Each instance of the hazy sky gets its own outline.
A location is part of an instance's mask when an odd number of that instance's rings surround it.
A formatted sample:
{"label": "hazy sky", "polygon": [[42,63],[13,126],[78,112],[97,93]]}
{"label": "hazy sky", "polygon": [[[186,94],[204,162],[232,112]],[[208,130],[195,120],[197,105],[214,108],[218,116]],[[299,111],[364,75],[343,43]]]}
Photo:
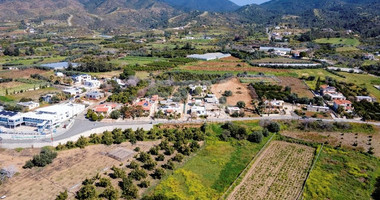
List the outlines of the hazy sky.
{"label": "hazy sky", "polygon": [[233,2],[239,5],[243,5],[255,3],[258,4],[268,1],[269,0],[230,0]]}

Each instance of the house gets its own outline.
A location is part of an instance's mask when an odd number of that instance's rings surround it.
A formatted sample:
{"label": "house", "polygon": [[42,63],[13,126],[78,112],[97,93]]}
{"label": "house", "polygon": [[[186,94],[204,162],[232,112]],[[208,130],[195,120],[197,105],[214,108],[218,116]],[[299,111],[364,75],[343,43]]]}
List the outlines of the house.
{"label": "house", "polygon": [[105,95],[102,93],[98,91],[91,91],[87,93],[86,94],[86,98],[90,100],[98,100],[104,97]]}
{"label": "house", "polygon": [[323,96],[329,93],[336,93],[336,89],[335,87],[331,87],[328,85],[321,85],[320,88],[320,94]]}
{"label": "house", "polygon": [[81,94],[82,92],[82,90],[77,88],[68,88],[64,90],[63,89],[63,93],[67,94],[72,96]]}
{"label": "house", "polygon": [[373,54],[367,53],[363,55],[363,58],[366,60],[375,60],[375,56]]}
{"label": "house", "polygon": [[43,96],[41,96],[41,100],[45,102],[50,103],[52,99],[52,97],[55,95],[51,94],[47,94]]}
{"label": "house", "polygon": [[375,100],[371,97],[369,96],[356,96],[355,99],[358,103],[359,102],[363,100],[370,102],[373,102]]}
{"label": "house", "polygon": [[308,105],[307,107],[307,111],[312,112],[329,112],[330,108],[329,110],[329,107],[321,106]]}
{"label": "house", "polygon": [[61,72],[55,72],[55,76],[60,77],[64,77],[64,74]]}
{"label": "house", "polygon": [[88,80],[84,82],[84,86],[90,88],[99,88],[101,84],[100,85],[100,81],[96,80]]}
{"label": "house", "polygon": [[181,112],[181,106],[176,102],[172,102],[161,106],[159,109],[160,110],[165,113],[168,114],[173,113],[177,113]]}
{"label": "house", "polygon": [[228,114],[232,114],[238,112],[239,114],[241,109],[238,107],[228,107],[227,106],[226,111]]}
{"label": "house", "polygon": [[98,105],[93,108],[93,111],[99,114],[100,113],[105,115],[109,115],[113,109],[112,106],[111,106],[104,104],[100,104],[102,105]]}
{"label": "house", "polygon": [[28,102],[21,102],[17,103],[17,105],[22,106],[22,107],[27,109],[30,110],[37,108],[41,105],[40,104],[36,102],[30,101]]}
{"label": "house", "polygon": [[199,116],[203,116],[207,115],[207,112],[205,107],[203,106],[193,106],[191,109],[191,114],[196,114],[199,118]]}
{"label": "house", "polygon": [[267,52],[271,50],[272,51],[283,51],[287,53],[289,53],[293,50],[290,48],[286,48],[270,47],[260,47],[260,49],[258,50],[262,51]]}
{"label": "house", "polygon": [[344,111],[347,112],[352,112],[352,105],[351,101],[347,100],[334,100],[334,104],[333,107],[335,111],[337,111],[339,107],[343,107]]}
{"label": "house", "polygon": [[283,56],[285,56],[287,52],[285,51],[284,51],[277,50],[273,52],[274,55]]}
{"label": "house", "polygon": [[82,84],[87,81],[89,81],[93,78],[89,75],[85,74],[81,75],[76,75],[72,76],[73,81],[76,83]]}
{"label": "house", "polygon": [[148,101],[146,100],[142,100],[135,103],[136,108],[137,106],[141,106],[144,111],[150,111],[151,109],[152,104]]}
{"label": "house", "polygon": [[334,93],[329,93],[325,95],[328,96],[332,101],[337,100],[346,100],[346,97],[341,93],[336,92]]}
{"label": "house", "polygon": [[215,96],[217,95],[211,94],[207,94],[204,100],[205,100],[206,103],[217,104],[219,104],[219,101],[217,97]]}
{"label": "house", "polygon": [[270,102],[266,101],[269,105],[270,108],[279,109],[283,109],[284,105],[284,101],[282,100],[278,100],[274,99],[276,100],[268,101]]}

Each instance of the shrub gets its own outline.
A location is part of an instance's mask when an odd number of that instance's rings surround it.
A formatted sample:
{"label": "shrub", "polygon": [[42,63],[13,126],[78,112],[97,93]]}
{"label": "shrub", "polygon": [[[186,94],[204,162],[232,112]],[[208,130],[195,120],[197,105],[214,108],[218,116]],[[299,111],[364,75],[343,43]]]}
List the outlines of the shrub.
{"label": "shrub", "polygon": [[120,111],[116,110],[115,110],[111,112],[110,117],[113,119],[119,119],[121,115]]}
{"label": "shrub", "polygon": [[60,192],[60,193],[56,198],[55,200],[66,200],[68,198],[68,194],[66,189],[64,192]]}
{"label": "shrub", "polygon": [[163,154],[159,154],[156,158],[155,160],[158,161],[164,161],[165,157]]}
{"label": "shrub", "polygon": [[33,159],[26,162],[26,164],[22,167],[25,168],[42,167],[43,167],[51,163],[57,157],[57,153],[54,151],[48,148],[43,148],[40,153],[41,154],[33,156]]}
{"label": "shrub", "polygon": [[152,178],[157,179],[161,179],[165,174],[165,170],[161,168],[156,168],[154,172],[151,174]]}
{"label": "shrub", "polygon": [[233,95],[232,91],[228,90],[226,90],[223,94],[224,97],[229,97]]}
{"label": "shrub", "polygon": [[263,137],[263,135],[261,131],[256,131],[254,132],[248,136],[248,139],[250,142],[259,143],[262,141]]}
{"label": "shrub", "polygon": [[140,168],[135,168],[137,169],[132,170],[129,175],[129,177],[134,178],[132,179],[138,180],[138,181],[147,177],[147,174],[145,170]]}
{"label": "shrub", "polygon": [[269,136],[269,132],[267,128],[264,128],[262,131],[262,133],[264,137],[268,137]]}
{"label": "shrub", "polygon": [[245,108],[246,107],[246,103],[243,101],[238,101],[236,106],[240,108]]}
{"label": "shrub", "polygon": [[138,186],[142,188],[146,188],[150,186],[150,181],[144,180],[146,181],[142,181]]}
{"label": "shrub", "polygon": [[111,173],[111,177],[115,179],[118,178],[122,178],[126,177],[126,172],[122,169],[118,168],[114,166],[110,169],[112,169],[114,171],[112,175]]}
{"label": "shrub", "polygon": [[80,200],[91,199],[95,198],[96,196],[96,189],[94,185],[87,184],[89,185],[84,185],[76,194],[76,198]]}
{"label": "shrub", "polygon": [[98,181],[97,186],[106,188],[107,187],[111,185],[111,183],[110,179],[106,178],[100,178],[99,183]]}
{"label": "shrub", "polygon": [[128,166],[128,168],[132,169],[136,169],[140,166],[139,165],[136,161],[132,161]]}
{"label": "shrub", "polygon": [[278,133],[280,130],[280,124],[279,124],[276,122],[271,122],[267,127],[268,130],[273,133]]}
{"label": "shrub", "polygon": [[180,153],[176,154],[172,159],[174,161],[178,162],[182,162],[183,158],[184,160],[184,155],[183,155]]}

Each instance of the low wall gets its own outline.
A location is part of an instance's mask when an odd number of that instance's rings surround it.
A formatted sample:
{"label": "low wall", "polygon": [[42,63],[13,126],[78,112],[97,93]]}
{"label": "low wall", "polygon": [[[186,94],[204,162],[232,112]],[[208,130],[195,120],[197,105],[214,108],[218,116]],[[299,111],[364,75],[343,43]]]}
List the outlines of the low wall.
{"label": "low wall", "polygon": [[10,143],[1,143],[0,141],[0,148],[14,149],[17,148],[40,148],[46,146],[58,146],[60,143],[63,144],[67,143],[69,141],[77,141],[81,136],[85,137],[89,137],[90,135],[94,133],[99,134],[104,132],[105,131],[111,131],[117,128],[124,129],[132,128],[133,130],[137,130],[138,128],[142,128],[145,130],[149,130],[154,127],[153,126],[152,124],[147,124],[143,125],[119,125],[96,128],[84,132],[64,139],[54,141],[50,141],[50,138],[46,139],[46,141],[35,141],[31,140],[26,142],[17,142],[17,140],[15,140]]}

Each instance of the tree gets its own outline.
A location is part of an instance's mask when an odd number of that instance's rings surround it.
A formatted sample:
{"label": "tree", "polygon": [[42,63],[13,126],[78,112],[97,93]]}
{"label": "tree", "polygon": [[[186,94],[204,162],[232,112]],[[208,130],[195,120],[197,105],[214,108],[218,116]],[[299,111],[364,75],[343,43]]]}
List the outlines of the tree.
{"label": "tree", "polygon": [[88,139],[82,136],[77,140],[77,141],[75,145],[80,148],[82,149],[86,147],[84,146],[87,146],[88,144]]}
{"label": "tree", "polygon": [[142,162],[143,163],[148,162],[146,161],[151,160],[151,156],[147,153],[145,152],[141,152],[139,155],[138,160]]}
{"label": "tree", "polygon": [[250,142],[259,143],[262,141],[263,137],[263,135],[261,131],[254,131],[253,133],[248,136],[248,139]]}
{"label": "tree", "polygon": [[164,161],[165,157],[163,154],[159,154],[156,158],[155,160],[158,161]]}
{"label": "tree", "polygon": [[280,130],[280,125],[276,122],[272,122],[268,125],[267,129],[271,132],[274,133],[278,133]]}
{"label": "tree", "polygon": [[138,196],[138,190],[136,186],[135,186],[130,178],[124,177],[120,185],[122,190],[122,197],[126,198],[127,199],[136,199]]}
{"label": "tree", "polygon": [[299,54],[301,58],[306,57],[308,56],[307,52],[300,52],[300,54]]}
{"label": "tree", "polygon": [[153,170],[154,168],[157,164],[158,163],[153,160],[154,159],[149,159],[151,160],[146,161],[144,165],[143,164],[143,168],[147,169],[148,170]]}
{"label": "tree", "polygon": [[91,120],[94,121],[98,121],[99,117],[98,116],[95,112],[92,112],[90,116],[91,116]]}
{"label": "tree", "polygon": [[268,137],[269,136],[269,132],[267,128],[264,128],[262,131],[262,133],[264,137]]}
{"label": "tree", "polygon": [[128,166],[128,168],[132,169],[136,169],[140,166],[139,165],[136,161],[132,161]]}
{"label": "tree", "polygon": [[96,190],[94,185],[93,185],[87,184],[89,185],[85,185],[77,192],[76,197],[77,199],[81,200],[85,200],[92,199],[96,197]]}
{"label": "tree", "polygon": [[68,198],[68,194],[66,189],[64,192],[60,192],[60,193],[56,198],[56,200],[66,200]]}
{"label": "tree", "polygon": [[240,108],[245,108],[246,107],[246,103],[243,101],[238,101],[236,106]]}
{"label": "tree", "polygon": [[122,169],[118,168],[115,166],[114,165],[111,169],[114,171],[112,175],[112,178],[116,179],[117,178],[122,178],[126,177],[126,172]]}
{"label": "tree", "polygon": [[165,174],[165,170],[161,168],[156,168],[152,174],[151,173],[152,178],[157,179],[161,179]]}
{"label": "tree", "polygon": [[145,180],[141,182],[138,186],[142,188],[146,188],[150,186],[150,181]]}
{"label": "tree", "polygon": [[320,78],[319,76],[316,83],[316,87],[315,90],[318,91],[320,90],[321,82]]}
{"label": "tree", "polygon": [[176,154],[172,159],[174,161],[178,162],[182,162],[182,161],[184,158],[184,156],[180,153]]}
{"label": "tree", "polygon": [[372,198],[375,200],[380,200],[380,177],[377,177],[375,185],[375,189],[373,193],[372,194]]}
{"label": "tree", "polygon": [[114,144],[113,143],[114,141],[112,133],[109,131],[105,131],[103,134],[102,139],[102,143],[108,145]]}
{"label": "tree", "polygon": [[129,175],[129,177],[130,177],[138,181],[147,177],[147,174],[145,170],[140,168],[135,168],[137,169],[132,170]]}
{"label": "tree", "polygon": [[99,183],[98,181],[97,186],[107,188],[109,186],[111,186],[111,182],[110,179],[106,178],[100,178]]}
{"label": "tree", "polygon": [[230,90],[226,90],[223,94],[223,96],[228,97],[233,95],[232,91]]}
{"label": "tree", "polygon": [[126,68],[124,69],[122,74],[120,74],[120,79],[126,80],[127,79],[132,76],[135,76],[135,71],[132,70],[128,68]]}
{"label": "tree", "polygon": [[115,119],[119,119],[121,115],[120,111],[116,110],[115,110],[111,112],[110,116],[111,118],[117,120]]}
{"label": "tree", "polygon": [[125,135],[123,133],[121,129],[114,129],[112,132],[113,137],[115,145],[116,144],[120,144],[125,141]]}
{"label": "tree", "polygon": [[219,103],[222,104],[226,104],[227,102],[227,100],[225,96],[223,96],[219,98]]}
{"label": "tree", "polygon": [[107,187],[100,196],[100,197],[104,198],[108,200],[115,200],[119,199],[119,193],[117,189],[115,189],[112,185],[108,187]]}
{"label": "tree", "polygon": [[194,95],[198,95],[197,96],[201,94],[202,92],[202,88],[200,87],[196,87],[194,90]]}

